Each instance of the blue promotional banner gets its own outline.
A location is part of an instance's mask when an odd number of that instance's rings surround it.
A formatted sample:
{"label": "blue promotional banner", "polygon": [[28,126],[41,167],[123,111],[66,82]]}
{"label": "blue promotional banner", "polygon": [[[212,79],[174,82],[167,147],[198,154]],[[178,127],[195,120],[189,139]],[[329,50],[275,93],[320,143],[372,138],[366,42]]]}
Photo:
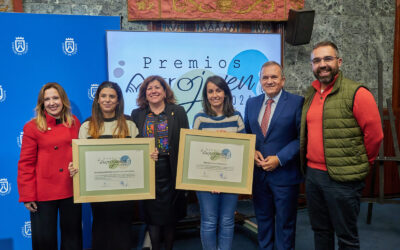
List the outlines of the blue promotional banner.
{"label": "blue promotional banner", "polygon": [[202,109],[201,103],[202,99],[201,92],[207,77],[215,74],[224,78],[232,91],[234,107],[243,115],[246,102],[248,98],[262,93],[262,89],[259,83],[259,74],[262,64],[271,60],[281,63],[281,34],[205,33],[191,33],[145,32],[107,31],[108,74],[109,80],[116,82],[120,85],[124,92],[125,102],[125,112],[130,113],[132,109],[136,107],[136,100],[140,85],[145,77],[152,75],[160,75],[170,84],[179,104],[183,106],[187,113],[191,125],[194,115]]}
{"label": "blue promotional banner", "polygon": [[[57,82],[63,86],[67,93],[72,105],[72,111],[81,122],[91,114],[92,99],[98,85],[107,78],[106,46],[105,42],[106,30],[120,30],[120,17],[107,17],[10,13],[0,13],[0,111],[1,119],[0,128],[3,133],[1,142],[0,159],[0,250],[23,250],[31,248],[31,236],[29,212],[18,200],[17,179],[17,167],[23,134],[23,125],[35,116],[34,110],[40,88],[47,82]],[[86,239],[85,244],[90,244]]]}

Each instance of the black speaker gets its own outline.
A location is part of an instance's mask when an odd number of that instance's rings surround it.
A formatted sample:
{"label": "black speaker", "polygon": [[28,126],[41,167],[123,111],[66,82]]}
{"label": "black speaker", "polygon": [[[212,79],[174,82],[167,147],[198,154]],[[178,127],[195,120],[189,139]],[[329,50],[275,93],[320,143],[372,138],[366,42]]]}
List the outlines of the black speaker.
{"label": "black speaker", "polygon": [[289,9],[289,16],[286,29],[285,40],[288,43],[292,45],[300,45],[309,43],[310,41],[313,27],[315,12],[314,10],[297,10]]}

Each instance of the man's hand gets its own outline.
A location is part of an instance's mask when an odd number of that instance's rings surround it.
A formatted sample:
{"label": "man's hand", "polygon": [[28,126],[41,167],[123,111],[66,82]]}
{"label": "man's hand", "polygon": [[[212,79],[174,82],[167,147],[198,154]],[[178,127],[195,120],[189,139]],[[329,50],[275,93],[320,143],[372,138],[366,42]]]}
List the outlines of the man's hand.
{"label": "man's hand", "polygon": [[256,150],[255,153],[254,159],[256,164],[258,167],[262,167],[264,159],[264,158],[261,153],[261,152]]}
{"label": "man's hand", "polygon": [[274,156],[269,156],[263,161],[262,168],[266,171],[272,171],[276,169],[279,165],[279,160],[277,156],[276,155]]}

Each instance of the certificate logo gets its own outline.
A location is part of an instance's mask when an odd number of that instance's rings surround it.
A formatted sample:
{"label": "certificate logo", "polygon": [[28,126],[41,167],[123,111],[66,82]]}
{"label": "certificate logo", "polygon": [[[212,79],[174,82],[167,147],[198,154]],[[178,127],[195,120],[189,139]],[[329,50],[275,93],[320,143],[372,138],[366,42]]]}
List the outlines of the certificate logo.
{"label": "certificate logo", "polygon": [[128,155],[124,155],[119,158],[121,159],[102,158],[104,159],[99,160],[100,165],[105,165],[110,169],[115,169],[119,168],[123,169],[126,168],[131,165],[132,161],[130,157]]}
{"label": "certificate logo", "polygon": [[3,196],[8,195],[11,191],[11,183],[10,185],[7,179],[8,178],[3,178],[1,179],[0,180],[0,195]]}
{"label": "certificate logo", "polygon": [[17,55],[23,55],[27,53],[28,49],[28,44],[25,40],[24,37],[16,37],[13,43],[12,42],[12,46],[13,52]]}
{"label": "certificate logo", "polygon": [[118,160],[114,159],[109,161],[108,160],[108,165],[109,169],[116,169],[119,165],[120,162]]}
{"label": "certificate logo", "polygon": [[77,43],[75,43],[74,38],[66,38],[64,42],[63,44],[62,42],[62,46],[64,54],[71,56],[76,54],[78,50]]}
{"label": "certificate logo", "polygon": [[228,149],[223,149],[220,151],[218,151],[214,149],[209,149],[205,148],[207,149],[202,149],[201,151],[203,155],[208,155],[209,159],[213,161],[222,160],[227,160],[231,158],[232,156],[231,151]]}
{"label": "certificate logo", "polygon": [[31,238],[31,221],[26,221],[21,231],[22,231],[22,235],[26,238]]}
{"label": "certificate logo", "polygon": [[3,88],[1,84],[0,87],[0,103],[5,101],[6,97],[6,92]]}
{"label": "certificate logo", "polygon": [[231,151],[228,149],[223,149],[221,152],[222,156],[226,159],[230,159],[232,156]]}
{"label": "certificate logo", "polygon": [[129,156],[127,155],[125,155],[121,157],[120,160],[120,164],[127,167],[128,166],[131,164],[131,160]]}
{"label": "certificate logo", "polygon": [[90,88],[88,90],[88,98],[93,101],[95,97],[96,92],[99,86],[99,84],[91,84]]}
{"label": "certificate logo", "polygon": [[20,149],[22,146],[23,132],[24,131],[20,132],[19,136],[17,138],[17,144]]}

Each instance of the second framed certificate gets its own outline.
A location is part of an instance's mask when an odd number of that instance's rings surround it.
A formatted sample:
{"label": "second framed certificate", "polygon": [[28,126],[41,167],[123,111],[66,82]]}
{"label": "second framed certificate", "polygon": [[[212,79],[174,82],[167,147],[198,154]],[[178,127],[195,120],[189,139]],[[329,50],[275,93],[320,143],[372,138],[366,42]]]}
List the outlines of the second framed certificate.
{"label": "second framed certificate", "polygon": [[91,202],[117,201],[126,200],[155,199],[155,177],[154,162],[150,157],[150,152],[154,152],[154,138],[140,138],[130,139],[74,139],[72,144],[73,148],[73,161],[74,167],[79,169],[78,173],[73,177],[74,191],[74,203]]}
{"label": "second framed certificate", "polygon": [[177,189],[195,190],[202,191],[212,191],[243,194],[251,194],[253,176],[255,145],[255,135],[223,132],[213,132],[201,130],[197,130],[181,129],[176,186]]}

